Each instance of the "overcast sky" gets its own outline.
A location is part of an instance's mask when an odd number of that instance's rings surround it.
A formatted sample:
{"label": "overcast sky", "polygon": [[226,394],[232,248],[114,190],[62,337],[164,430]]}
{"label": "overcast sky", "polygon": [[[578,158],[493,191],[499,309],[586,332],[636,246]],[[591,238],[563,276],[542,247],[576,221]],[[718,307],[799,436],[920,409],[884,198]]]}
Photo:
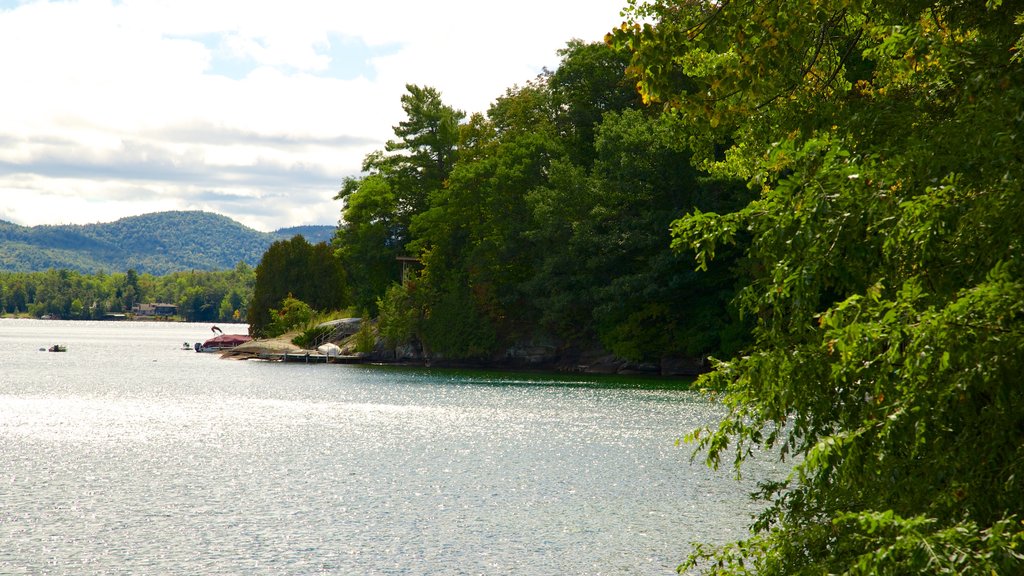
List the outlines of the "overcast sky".
{"label": "overcast sky", "polygon": [[402,117],[400,102],[406,82],[440,89],[446,103],[469,113],[482,112],[509,87],[533,79],[545,67],[557,67],[557,51],[573,38],[596,42],[622,21],[619,13],[627,0],[395,0],[284,0],[98,0],[36,1],[0,0],[0,219],[24,225],[106,222],[127,216],[166,210],[204,210],[223,214],[261,231],[306,224],[337,224],[340,204],[332,199],[344,177],[357,174],[364,155],[383,146]]}

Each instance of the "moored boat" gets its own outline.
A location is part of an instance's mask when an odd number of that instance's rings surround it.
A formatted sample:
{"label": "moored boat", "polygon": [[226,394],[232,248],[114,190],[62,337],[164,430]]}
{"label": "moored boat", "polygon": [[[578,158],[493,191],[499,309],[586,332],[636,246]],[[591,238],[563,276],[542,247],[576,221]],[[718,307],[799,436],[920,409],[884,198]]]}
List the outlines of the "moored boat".
{"label": "moored boat", "polygon": [[221,334],[202,343],[195,343],[194,348],[196,352],[218,352],[231,349],[237,346],[252,340],[251,336],[235,334]]}

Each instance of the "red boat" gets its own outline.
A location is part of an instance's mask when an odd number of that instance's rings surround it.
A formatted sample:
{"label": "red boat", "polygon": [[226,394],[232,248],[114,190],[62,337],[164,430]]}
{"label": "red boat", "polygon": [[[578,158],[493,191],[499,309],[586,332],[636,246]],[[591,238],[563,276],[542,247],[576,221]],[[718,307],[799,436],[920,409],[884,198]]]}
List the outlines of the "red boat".
{"label": "red boat", "polygon": [[251,341],[251,337],[246,335],[230,334],[221,334],[202,343],[197,343],[193,346],[196,352],[216,352],[231,349],[241,344]]}

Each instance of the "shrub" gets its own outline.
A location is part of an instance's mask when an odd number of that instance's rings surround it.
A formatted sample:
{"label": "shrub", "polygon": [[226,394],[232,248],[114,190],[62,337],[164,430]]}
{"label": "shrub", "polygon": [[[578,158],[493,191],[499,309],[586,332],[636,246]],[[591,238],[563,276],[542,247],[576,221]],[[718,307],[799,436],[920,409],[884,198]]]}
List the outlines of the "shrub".
{"label": "shrub", "polygon": [[297,327],[306,325],[312,320],[314,313],[309,305],[295,298],[290,293],[282,302],[280,309],[271,309],[271,322],[267,327],[266,332],[269,337],[274,337],[279,336]]}

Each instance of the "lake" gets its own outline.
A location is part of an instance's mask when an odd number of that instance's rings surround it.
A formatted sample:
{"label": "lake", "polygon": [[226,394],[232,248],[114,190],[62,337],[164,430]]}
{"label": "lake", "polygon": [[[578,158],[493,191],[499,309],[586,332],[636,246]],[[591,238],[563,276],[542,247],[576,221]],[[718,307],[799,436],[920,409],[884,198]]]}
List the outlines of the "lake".
{"label": "lake", "polygon": [[[344,365],[314,365],[222,360],[216,355],[181,350],[182,345],[211,337],[209,324],[122,322],[108,323],[0,319],[0,574],[672,574],[695,540],[721,542],[743,536],[754,508],[746,499],[754,484],[689,462],[690,448],[675,441],[695,426],[718,421],[722,408],[690,391],[654,389],[615,379]],[[63,354],[38,351],[55,343],[69,347]],[[245,326],[221,325],[225,332],[245,333]]]}

